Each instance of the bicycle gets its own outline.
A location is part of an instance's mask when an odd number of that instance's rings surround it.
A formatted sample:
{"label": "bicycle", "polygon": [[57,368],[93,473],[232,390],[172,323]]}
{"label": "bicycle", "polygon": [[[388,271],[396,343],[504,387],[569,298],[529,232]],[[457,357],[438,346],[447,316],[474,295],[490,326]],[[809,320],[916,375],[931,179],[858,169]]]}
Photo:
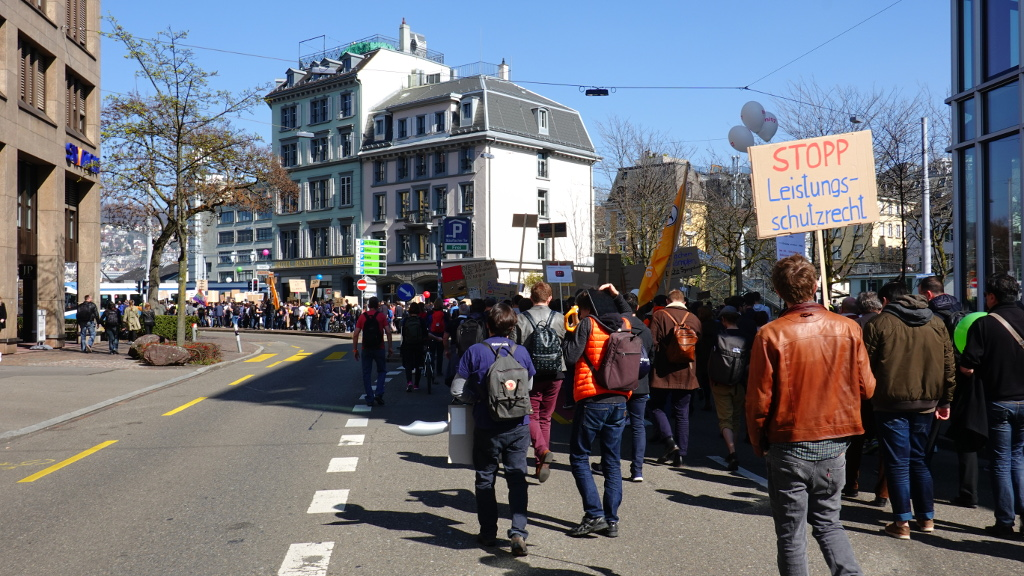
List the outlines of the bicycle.
{"label": "bicycle", "polygon": [[433,354],[430,346],[427,346],[424,356],[424,375],[426,379],[427,387],[427,393],[431,395],[432,389],[432,385],[434,378],[434,365]]}

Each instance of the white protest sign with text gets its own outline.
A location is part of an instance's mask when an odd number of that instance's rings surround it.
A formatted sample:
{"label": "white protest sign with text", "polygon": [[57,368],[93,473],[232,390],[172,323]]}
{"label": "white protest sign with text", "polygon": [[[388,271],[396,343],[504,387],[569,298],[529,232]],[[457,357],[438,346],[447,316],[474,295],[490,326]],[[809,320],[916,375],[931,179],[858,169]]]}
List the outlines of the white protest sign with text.
{"label": "white protest sign with text", "polygon": [[875,222],[879,217],[871,131],[860,131],[850,133],[751,147],[749,153],[752,170],[752,185],[759,239],[805,232]]}

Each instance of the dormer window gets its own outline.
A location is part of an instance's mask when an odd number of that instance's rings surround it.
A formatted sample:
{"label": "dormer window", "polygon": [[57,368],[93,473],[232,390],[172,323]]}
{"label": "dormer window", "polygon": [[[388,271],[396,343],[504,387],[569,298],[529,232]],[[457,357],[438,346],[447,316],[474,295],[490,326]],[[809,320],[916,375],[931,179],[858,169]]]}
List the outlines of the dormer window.
{"label": "dormer window", "polygon": [[475,99],[467,99],[461,103],[460,126],[464,127],[467,126],[471,126],[473,123],[475,108]]}
{"label": "dormer window", "polygon": [[545,135],[549,135],[549,113],[547,109],[539,108],[536,111],[536,117],[538,130],[539,134]]}
{"label": "dormer window", "polygon": [[379,140],[384,138],[386,131],[386,126],[385,117],[382,115],[374,117],[374,135],[375,139]]}

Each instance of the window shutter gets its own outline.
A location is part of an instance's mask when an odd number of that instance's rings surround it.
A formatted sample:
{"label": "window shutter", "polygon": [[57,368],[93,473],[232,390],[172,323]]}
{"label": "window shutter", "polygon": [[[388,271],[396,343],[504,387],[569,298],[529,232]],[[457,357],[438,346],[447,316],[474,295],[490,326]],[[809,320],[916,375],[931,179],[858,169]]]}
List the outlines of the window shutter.
{"label": "window shutter", "polygon": [[45,112],[46,107],[45,96],[45,72],[43,69],[42,64],[38,56],[33,59],[35,72],[36,86],[35,85],[36,101],[35,105],[38,109]]}

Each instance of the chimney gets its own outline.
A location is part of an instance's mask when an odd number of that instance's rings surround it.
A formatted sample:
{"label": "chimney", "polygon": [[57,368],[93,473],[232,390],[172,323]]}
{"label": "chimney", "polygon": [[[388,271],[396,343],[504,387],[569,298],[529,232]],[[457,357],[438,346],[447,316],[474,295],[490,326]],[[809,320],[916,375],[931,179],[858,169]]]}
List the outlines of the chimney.
{"label": "chimney", "polygon": [[399,29],[399,51],[402,52],[408,53],[412,52],[410,42],[411,44],[411,33],[410,28],[407,24],[404,17]]}
{"label": "chimney", "polygon": [[504,57],[501,63],[498,67],[498,76],[501,80],[510,81],[510,67],[506,63]]}

